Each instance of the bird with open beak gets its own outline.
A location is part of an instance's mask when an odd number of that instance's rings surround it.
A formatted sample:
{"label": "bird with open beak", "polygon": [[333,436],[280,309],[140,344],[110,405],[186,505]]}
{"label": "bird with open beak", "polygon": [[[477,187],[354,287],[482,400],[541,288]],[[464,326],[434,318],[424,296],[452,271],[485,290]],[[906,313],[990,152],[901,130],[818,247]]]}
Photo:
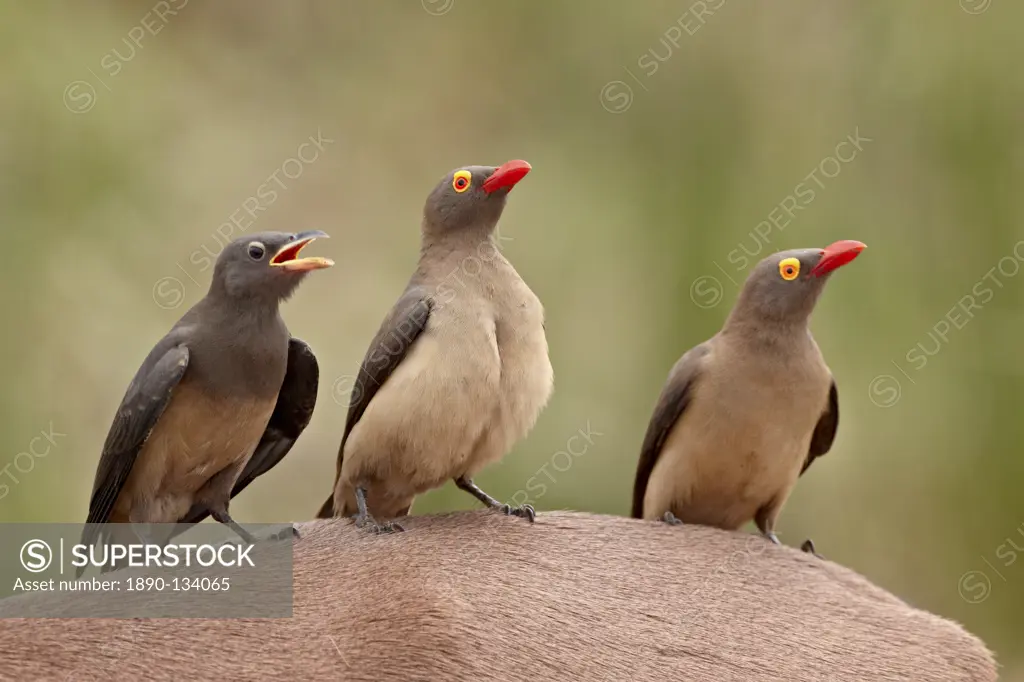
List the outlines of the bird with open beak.
{"label": "bird with open beak", "polygon": [[407,514],[415,496],[451,480],[490,508],[534,520],[534,510],[530,506],[513,507],[499,502],[474,485],[473,476],[487,464],[497,460],[530,431],[552,391],[553,381],[541,303],[497,247],[494,232],[510,191],[532,169],[527,162],[515,160],[496,167],[470,166],[448,173],[428,196],[424,209],[420,258],[409,284],[383,322],[358,369],[339,450],[334,491],[318,512],[320,517],[356,515],[357,525],[379,532],[401,528],[389,520]]}
{"label": "bird with open beak", "polygon": [[130,384],[108,432],[96,473],[82,544],[92,544],[104,533],[102,523],[195,523],[209,514],[250,542],[253,538],[227,514],[230,499],[281,460],[306,426],[314,408],[318,383],[318,364],[308,345],[291,336],[279,312],[279,303],[289,297],[309,272],[334,265],[331,259],[299,256],[301,251],[324,232],[312,231],[298,234],[274,233],[255,234],[227,244],[217,260],[208,294],[190,309],[152,349]]}
{"label": "bird with open beak", "polygon": [[[736,529],[753,518],[762,535],[777,545],[774,529],[778,515],[797,480],[813,461],[829,451],[836,433],[839,416],[838,393],[831,373],[809,329],[809,318],[832,272],[856,258],[866,245],[856,241],[839,241],[823,249],[805,249],[776,253],[758,263],[746,281],[733,310],[719,333],[684,354],[669,374],[644,438],[634,485],[632,517]],[[814,552],[813,543],[806,541],[804,550]]]}

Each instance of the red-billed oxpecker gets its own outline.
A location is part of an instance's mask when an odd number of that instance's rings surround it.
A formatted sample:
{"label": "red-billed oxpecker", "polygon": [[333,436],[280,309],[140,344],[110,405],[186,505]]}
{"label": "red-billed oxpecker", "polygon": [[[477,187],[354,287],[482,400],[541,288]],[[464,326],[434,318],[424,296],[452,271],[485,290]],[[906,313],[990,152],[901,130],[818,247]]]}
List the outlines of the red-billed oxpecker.
{"label": "red-billed oxpecker", "polygon": [[[856,241],[839,241],[823,249],[792,250],[773,254],[757,264],[744,285],[736,305],[718,334],[684,354],[672,369],[658,401],[643,442],[634,486],[632,517],[736,529],[753,518],[762,535],[776,544],[775,521],[798,478],[816,458],[829,452],[837,430],[839,414],[838,395],[833,376],[809,330],[809,318],[831,273],[856,258],[866,245]],[[813,552],[813,542],[806,542],[803,549]]]}
{"label": "red-billed oxpecker", "polygon": [[553,382],[541,302],[497,248],[495,230],[510,191],[532,169],[526,161],[513,160],[498,167],[470,166],[448,173],[428,196],[424,209],[420,258],[408,286],[385,318],[359,367],[337,460],[336,483],[333,494],[318,512],[321,517],[356,515],[356,523],[377,532],[401,529],[389,519],[407,514],[415,496],[453,479],[458,487],[492,508],[533,521],[535,511],[528,505],[510,508],[476,487],[472,477],[486,465],[498,460],[529,432],[552,392]]}

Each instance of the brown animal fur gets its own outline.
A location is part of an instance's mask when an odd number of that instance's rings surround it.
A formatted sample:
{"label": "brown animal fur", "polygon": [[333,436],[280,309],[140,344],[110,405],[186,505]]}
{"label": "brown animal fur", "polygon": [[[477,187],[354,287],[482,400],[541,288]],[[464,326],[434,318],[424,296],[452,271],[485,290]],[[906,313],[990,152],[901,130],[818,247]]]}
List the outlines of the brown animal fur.
{"label": "brown animal fur", "polygon": [[[189,620],[0,620],[0,680],[271,680],[681,680],[726,682],[736,680],[834,680],[995,681],[995,663],[985,645],[952,622],[913,608],[848,569],[743,533],[568,512],[543,513],[533,525],[487,511],[405,519],[406,532],[381,537],[358,532],[347,519],[301,523],[302,538],[295,543],[295,611],[291,619]],[[33,595],[28,599],[69,599],[61,595]]]}

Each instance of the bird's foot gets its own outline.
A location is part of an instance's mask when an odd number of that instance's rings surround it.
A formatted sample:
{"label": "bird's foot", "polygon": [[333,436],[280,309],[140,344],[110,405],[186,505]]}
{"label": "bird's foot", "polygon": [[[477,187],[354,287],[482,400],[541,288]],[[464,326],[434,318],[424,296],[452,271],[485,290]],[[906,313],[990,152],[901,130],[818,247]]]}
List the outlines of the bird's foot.
{"label": "bird's foot", "polygon": [[525,518],[531,523],[535,522],[536,513],[533,507],[529,503],[514,507],[508,504],[500,504],[494,508],[507,515]]}
{"label": "bird's foot", "polygon": [[390,521],[383,523],[379,523],[370,515],[366,500],[367,490],[365,485],[359,485],[355,487],[355,493],[358,511],[354,518],[356,527],[361,529],[365,529],[372,534],[380,534],[405,531],[403,527],[397,523]]}
{"label": "bird's foot", "polygon": [[781,543],[773,531],[767,531],[763,533],[764,537],[772,543],[776,545],[781,545]]}
{"label": "bird's foot", "polygon": [[495,509],[507,515],[519,516],[528,520],[533,523],[537,514],[534,509],[529,503],[514,507],[508,504],[504,504],[489,495],[477,486],[471,479],[464,477],[460,477],[455,479],[456,486],[472,495],[478,500],[491,509]]}
{"label": "bird's foot", "polygon": [[824,559],[824,557],[816,552],[815,543],[809,538],[802,543],[800,548],[803,552],[811,554],[816,557],[820,559]]}
{"label": "bird's foot", "polygon": [[390,521],[379,523],[371,516],[367,514],[364,515],[357,515],[355,519],[355,524],[357,528],[364,529],[368,532],[376,535],[397,532],[402,532],[406,529],[396,522]]}
{"label": "bird's foot", "polygon": [[244,542],[250,544],[256,544],[257,538],[243,528],[231,518],[226,509],[210,509],[211,516],[218,522],[228,527]]}
{"label": "bird's foot", "polygon": [[290,527],[281,530],[268,536],[267,540],[278,541],[283,541],[293,539],[300,539],[301,535],[297,529],[293,526],[288,526]]}
{"label": "bird's foot", "polygon": [[369,528],[370,532],[377,534],[386,534],[398,532],[404,532],[404,527],[400,524],[393,521],[388,521],[383,523],[374,523]]}
{"label": "bird's foot", "polygon": [[664,523],[671,525],[681,525],[684,523],[679,519],[670,511],[666,511],[663,515],[661,519]]}

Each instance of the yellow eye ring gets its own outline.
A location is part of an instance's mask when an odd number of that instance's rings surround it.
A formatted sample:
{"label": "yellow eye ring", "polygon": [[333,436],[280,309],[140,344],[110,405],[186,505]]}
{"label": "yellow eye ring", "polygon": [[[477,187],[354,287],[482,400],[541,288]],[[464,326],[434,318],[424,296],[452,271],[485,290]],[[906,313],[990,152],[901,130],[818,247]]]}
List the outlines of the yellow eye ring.
{"label": "yellow eye ring", "polygon": [[472,176],[470,172],[466,170],[461,170],[454,173],[452,185],[454,190],[460,193],[464,192],[470,188],[472,181]]}
{"label": "yellow eye ring", "polygon": [[800,261],[795,258],[786,258],[779,263],[779,271],[782,278],[787,281],[792,281],[798,277],[800,270]]}

